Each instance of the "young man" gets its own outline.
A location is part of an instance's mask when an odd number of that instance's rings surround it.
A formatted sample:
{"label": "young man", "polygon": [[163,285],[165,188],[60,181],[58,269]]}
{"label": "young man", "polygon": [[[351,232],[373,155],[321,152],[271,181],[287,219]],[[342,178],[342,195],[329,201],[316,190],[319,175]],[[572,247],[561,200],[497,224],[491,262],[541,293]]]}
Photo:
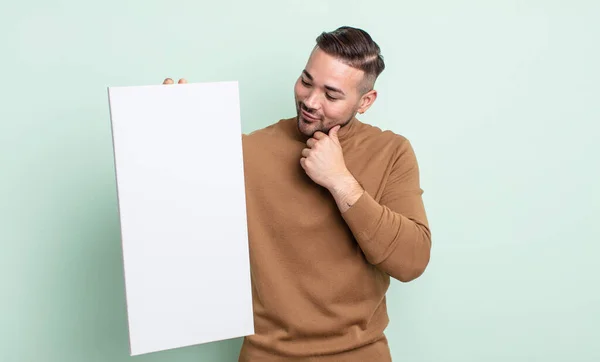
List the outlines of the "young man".
{"label": "young man", "polygon": [[[243,136],[243,143],[255,329],[255,334],[245,338],[239,358],[240,362],[268,361],[363,362],[392,360],[384,331],[388,323],[385,295],[392,277],[406,283],[420,276],[429,262],[431,242],[429,227],[422,200],[417,161],[409,141],[401,136],[360,122],[355,116],[364,113],[378,97],[373,84],[385,67],[379,47],[365,31],[356,28],[342,27],[332,32],[321,34],[305,68],[295,84],[296,116]],[[173,84],[168,78],[164,84]]]}

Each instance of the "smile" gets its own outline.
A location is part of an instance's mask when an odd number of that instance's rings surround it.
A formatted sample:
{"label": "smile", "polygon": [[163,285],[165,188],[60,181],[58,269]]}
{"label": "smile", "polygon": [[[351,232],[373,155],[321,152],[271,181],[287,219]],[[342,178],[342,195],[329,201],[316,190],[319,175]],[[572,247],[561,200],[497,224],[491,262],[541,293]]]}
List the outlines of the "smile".
{"label": "smile", "polygon": [[315,117],[303,110],[301,110],[302,117],[309,121],[319,121],[320,119],[316,117]]}

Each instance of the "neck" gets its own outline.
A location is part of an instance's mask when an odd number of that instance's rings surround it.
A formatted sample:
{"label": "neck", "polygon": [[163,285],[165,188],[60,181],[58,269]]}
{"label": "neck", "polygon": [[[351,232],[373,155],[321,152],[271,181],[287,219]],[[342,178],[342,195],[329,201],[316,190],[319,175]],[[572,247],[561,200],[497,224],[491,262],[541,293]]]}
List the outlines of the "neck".
{"label": "neck", "polygon": [[354,117],[353,117],[343,126],[342,126],[338,132],[338,137],[341,141],[349,138],[353,135],[356,128],[357,124],[359,121]]}

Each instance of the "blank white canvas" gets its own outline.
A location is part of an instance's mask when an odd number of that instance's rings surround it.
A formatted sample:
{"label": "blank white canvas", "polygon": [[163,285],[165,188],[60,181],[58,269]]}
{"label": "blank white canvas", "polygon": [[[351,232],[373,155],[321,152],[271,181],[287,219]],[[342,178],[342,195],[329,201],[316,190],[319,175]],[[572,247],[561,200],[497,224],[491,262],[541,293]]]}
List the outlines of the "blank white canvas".
{"label": "blank white canvas", "polygon": [[238,86],[237,81],[175,85],[108,87],[112,128],[122,240],[127,309],[131,356],[254,334],[250,275]]}

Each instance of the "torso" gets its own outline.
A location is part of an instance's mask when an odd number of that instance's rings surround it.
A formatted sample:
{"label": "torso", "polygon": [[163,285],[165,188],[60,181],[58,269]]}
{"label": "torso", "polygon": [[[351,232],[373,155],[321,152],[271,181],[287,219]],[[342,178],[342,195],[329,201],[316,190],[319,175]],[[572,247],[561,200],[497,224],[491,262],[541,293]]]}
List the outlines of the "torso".
{"label": "torso", "polygon": [[[306,147],[302,138],[294,135],[294,120],[284,120],[274,125],[245,136],[243,143],[248,223],[256,334],[247,338],[254,347],[294,356],[317,354],[338,353],[381,339],[388,321],[385,303],[385,293],[389,285],[389,277],[367,262],[361,250],[344,221],[329,191],[313,182],[306,174],[300,164],[301,150]],[[376,200],[381,194],[391,168],[394,152],[393,135],[359,122],[353,126],[352,135],[341,141],[346,165],[357,180]]]}

